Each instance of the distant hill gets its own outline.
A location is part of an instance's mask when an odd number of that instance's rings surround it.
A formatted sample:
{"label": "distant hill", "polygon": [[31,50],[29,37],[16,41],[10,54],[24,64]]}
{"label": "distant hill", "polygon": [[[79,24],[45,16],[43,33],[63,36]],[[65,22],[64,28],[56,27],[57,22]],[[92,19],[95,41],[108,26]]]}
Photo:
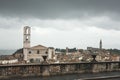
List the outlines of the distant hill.
{"label": "distant hill", "polygon": [[13,53],[23,53],[23,48],[17,50]]}
{"label": "distant hill", "polygon": [[9,55],[13,54],[16,50],[15,49],[13,50],[0,50],[0,55]]}

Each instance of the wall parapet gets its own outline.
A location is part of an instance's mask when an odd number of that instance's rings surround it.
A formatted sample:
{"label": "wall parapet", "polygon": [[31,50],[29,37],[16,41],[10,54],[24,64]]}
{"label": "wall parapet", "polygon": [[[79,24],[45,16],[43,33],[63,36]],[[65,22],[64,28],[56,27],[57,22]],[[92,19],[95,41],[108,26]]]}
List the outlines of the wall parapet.
{"label": "wall parapet", "polygon": [[19,76],[23,77],[30,76],[45,76],[58,75],[65,74],[80,73],[90,72],[91,74],[91,72],[95,73],[97,72],[112,71],[119,71],[120,69],[120,62],[116,61],[117,62],[88,62],[72,63],[60,63],[44,64],[14,64],[0,65],[0,78],[13,77]]}

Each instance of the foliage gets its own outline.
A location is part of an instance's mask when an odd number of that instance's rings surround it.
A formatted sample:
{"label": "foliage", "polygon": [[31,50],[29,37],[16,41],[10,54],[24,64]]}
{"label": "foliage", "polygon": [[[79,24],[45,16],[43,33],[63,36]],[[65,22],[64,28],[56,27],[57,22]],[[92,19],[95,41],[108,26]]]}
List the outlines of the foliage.
{"label": "foliage", "polygon": [[120,50],[118,49],[107,49],[107,51],[108,51],[112,54],[120,54]]}

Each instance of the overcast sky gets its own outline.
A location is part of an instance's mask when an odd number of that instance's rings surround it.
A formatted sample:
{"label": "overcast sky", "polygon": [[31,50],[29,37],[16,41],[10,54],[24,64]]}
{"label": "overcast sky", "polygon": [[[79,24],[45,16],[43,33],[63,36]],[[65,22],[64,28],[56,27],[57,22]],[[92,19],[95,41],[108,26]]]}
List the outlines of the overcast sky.
{"label": "overcast sky", "polygon": [[102,39],[104,48],[116,48],[120,49],[120,0],[0,0],[0,49],[17,49],[22,48],[23,44],[23,27],[26,26],[30,26],[32,30],[31,33],[31,46],[37,45],[40,44],[48,47],[51,46],[57,48],[64,48],[66,47],[73,48],[73,47],[86,49],[87,46],[95,47],[99,47],[99,43],[100,39]]}

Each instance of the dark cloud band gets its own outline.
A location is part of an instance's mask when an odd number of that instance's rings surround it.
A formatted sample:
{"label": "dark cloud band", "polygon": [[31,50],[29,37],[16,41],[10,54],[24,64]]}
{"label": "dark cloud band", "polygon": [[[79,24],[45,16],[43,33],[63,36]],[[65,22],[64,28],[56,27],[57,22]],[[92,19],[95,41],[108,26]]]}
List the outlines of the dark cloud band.
{"label": "dark cloud band", "polygon": [[108,13],[110,14],[112,12],[119,13],[120,9],[119,6],[120,8],[119,2],[120,4],[120,0],[0,0],[0,14],[7,16],[11,16],[28,17],[37,17],[45,19],[48,18],[71,18],[84,16],[85,13],[89,14],[90,16],[93,15]]}

